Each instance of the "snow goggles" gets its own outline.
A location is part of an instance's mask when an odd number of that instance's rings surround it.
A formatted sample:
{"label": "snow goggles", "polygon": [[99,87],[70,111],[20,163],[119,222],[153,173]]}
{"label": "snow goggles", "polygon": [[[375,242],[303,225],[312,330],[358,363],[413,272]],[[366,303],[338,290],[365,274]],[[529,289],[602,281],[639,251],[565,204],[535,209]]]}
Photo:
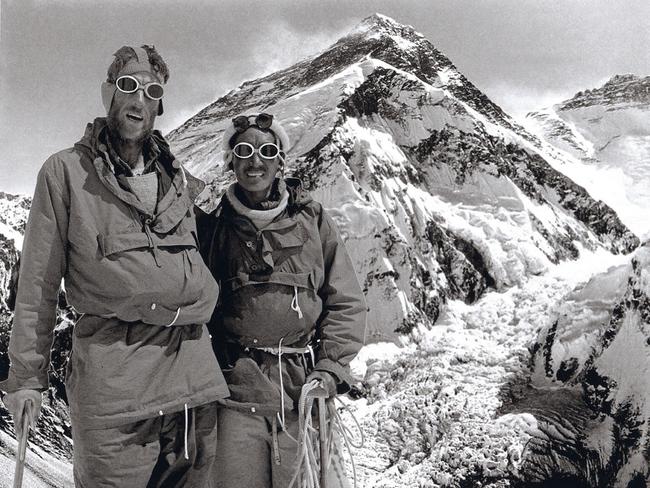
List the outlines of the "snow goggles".
{"label": "snow goggles", "polygon": [[235,156],[241,159],[246,159],[252,157],[256,152],[261,159],[272,160],[280,155],[280,149],[275,143],[266,143],[256,148],[251,144],[246,142],[237,143],[232,150]]}
{"label": "snow goggles", "polygon": [[255,116],[253,125],[250,122],[250,116],[242,115],[235,117],[232,121],[234,127],[237,133],[241,133],[245,132],[248,128],[252,126],[256,126],[261,129],[269,129],[273,122],[273,114],[261,113]]}
{"label": "snow goggles", "polygon": [[128,94],[134,93],[140,89],[142,89],[147,97],[153,100],[160,100],[163,98],[164,90],[163,86],[157,82],[151,82],[143,85],[137,78],[129,75],[122,75],[115,82],[117,89],[122,92]]}

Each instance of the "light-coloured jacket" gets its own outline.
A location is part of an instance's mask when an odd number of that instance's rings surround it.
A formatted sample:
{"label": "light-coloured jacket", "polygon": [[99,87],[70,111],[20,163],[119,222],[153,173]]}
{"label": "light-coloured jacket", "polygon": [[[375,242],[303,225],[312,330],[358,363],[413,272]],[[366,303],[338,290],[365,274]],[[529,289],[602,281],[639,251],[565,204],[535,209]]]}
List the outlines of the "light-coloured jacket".
{"label": "light-coloured jacket", "polygon": [[82,316],[75,326],[66,384],[72,419],[97,427],[117,425],[210,402],[227,395],[228,391],[212,350],[206,325],[217,299],[218,287],[199,255],[192,201],[203,184],[172,164],[174,159],[161,135],[153,134],[158,162],[171,178],[171,187],[159,201],[155,213],[150,215],[134,195],[120,186],[110,166],[107,151],[99,136],[106,126],[105,119],[98,119],[88,125],[85,136],[72,148],[56,153],[45,162],[39,174],[24,239],[14,321],[9,349],[11,364],[8,379],[0,386],[8,392],[28,388],[42,390],[48,387],[47,372],[56,317],[57,290],[63,277],[69,302]]}

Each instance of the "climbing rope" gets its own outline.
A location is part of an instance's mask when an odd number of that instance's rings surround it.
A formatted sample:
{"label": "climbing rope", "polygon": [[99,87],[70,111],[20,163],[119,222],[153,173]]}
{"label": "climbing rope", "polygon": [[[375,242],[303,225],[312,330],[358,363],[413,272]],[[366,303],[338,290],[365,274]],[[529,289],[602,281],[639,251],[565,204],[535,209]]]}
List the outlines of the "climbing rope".
{"label": "climbing rope", "polygon": [[[320,469],[328,470],[330,465],[321,466],[322,455],[319,451],[319,430],[314,427],[312,411],[314,402],[317,397],[313,395],[314,391],[321,388],[320,382],[314,380],[303,385],[298,405],[299,415],[299,428],[297,437],[298,449],[296,470],[287,488],[321,488],[320,481]],[[328,434],[325,444],[325,448],[329,454],[334,444],[334,434],[335,430],[342,437],[347,450],[352,468],[354,487],[357,488],[357,477],[352,448],[359,448],[363,446],[364,440],[363,430],[356,418],[345,403],[337,399],[342,407],[346,410],[353,420],[359,433],[358,439],[355,443],[351,430],[345,425],[333,401],[327,402],[327,430]],[[326,458],[331,462],[331,455]]]}

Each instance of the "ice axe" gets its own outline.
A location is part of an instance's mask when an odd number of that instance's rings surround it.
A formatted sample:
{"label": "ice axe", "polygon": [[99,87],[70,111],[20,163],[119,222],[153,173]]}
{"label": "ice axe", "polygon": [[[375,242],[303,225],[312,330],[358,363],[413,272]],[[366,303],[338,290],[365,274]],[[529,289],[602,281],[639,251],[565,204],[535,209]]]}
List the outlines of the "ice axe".
{"label": "ice axe", "polygon": [[328,393],[320,384],[318,387],[313,389],[309,392],[309,396],[315,398],[317,401],[317,407],[319,423],[320,462],[320,488],[328,488],[327,483],[327,468],[329,464],[329,450],[327,444],[328,435],[327,428],[327,410],[326,401],[328,398]]}
{"label": "ice axe", "polygon": [[16,462],[13,488],[22,488],[23,475],[25,466],[26,450],[31,416],[32,404],[31,400],[27,400],[25,403],[22,418],[22,430],[20,436]]}

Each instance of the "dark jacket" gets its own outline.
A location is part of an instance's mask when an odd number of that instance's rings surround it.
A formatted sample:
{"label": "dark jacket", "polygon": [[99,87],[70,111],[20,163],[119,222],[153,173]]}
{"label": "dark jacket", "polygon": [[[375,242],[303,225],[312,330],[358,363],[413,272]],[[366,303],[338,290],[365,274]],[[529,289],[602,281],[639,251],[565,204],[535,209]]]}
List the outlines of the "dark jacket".
{"label": "dark jacket", "polygon": [[[284,393],[294,401],[286,401],[287,408],[293,407],[308,373],[313,370],[328,371],[338,380],[339,392],[346,391],[352,381],[348,366],[363,344],[366,324],[366,303],[350,259],[334,222],[320,204],[314,201],[301,188],[299,180],[286,179],[290,198],[286,209],[267,226],[259,231],[247,217],[237,214],[224,196],[215,212],[200,217],[198,226],[203,257],[220,285],[220,298],[215,314],[209,325],[215,350],[221,361],[231,392],[231,399],[224,403],[236,408],[270,415],[280,410],[279,374],[283,375]],[[311,364],[309,354],[283,354],[282,374],[278,367],[277,355],[261,350],[265,348],[292,347],[300,348],[310,344],[315,346],[315,364]]]}
{"label": "dark jacket", "polygon": [[45,162],[39,174],[24,239],[14,321],[9,349],[11,366],[8,378],[2,385],[3,390],[32,389],[42,390],[48,387],[47,373],[56,315],[57,290],[63,277],[69,302],[82,316],[74,328],[73,345],[66,384],[72,418],[89,426],[107,426],[125,423],[209,402],[227,395],[227,388],[213,355],[206,326],[216,302],[218,287],[199,255],[192,203],[202,184],[172,164],[174,159],[161,135],[155,135],[157,162],[170,178],[167,190],[159,201],[154,215],[147,214],[139,200],[133,194],[121,187],[111,169],[105,146],[99,141],[106,124],[104,119],[96,119],[87,129],[84,136],[74,147],[55,154]]}

